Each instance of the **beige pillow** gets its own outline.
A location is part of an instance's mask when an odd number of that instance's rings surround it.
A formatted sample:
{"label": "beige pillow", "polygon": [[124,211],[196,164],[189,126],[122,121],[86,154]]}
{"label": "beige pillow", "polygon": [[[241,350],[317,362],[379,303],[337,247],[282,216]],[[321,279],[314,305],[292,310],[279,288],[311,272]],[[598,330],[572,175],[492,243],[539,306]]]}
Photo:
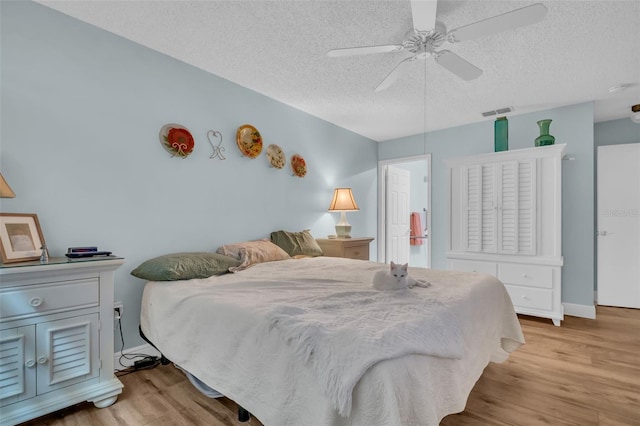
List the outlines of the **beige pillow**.
{"label": "beige pillow", "polygon": [[267,239],[249,241],[224,245],[218,248],[217,253],[236,258],[241,262],[239,266],[230,267],[228,271],[235,272],[241,271],[255,264],[265,262],[290,259],[290,256],[282,249]]}

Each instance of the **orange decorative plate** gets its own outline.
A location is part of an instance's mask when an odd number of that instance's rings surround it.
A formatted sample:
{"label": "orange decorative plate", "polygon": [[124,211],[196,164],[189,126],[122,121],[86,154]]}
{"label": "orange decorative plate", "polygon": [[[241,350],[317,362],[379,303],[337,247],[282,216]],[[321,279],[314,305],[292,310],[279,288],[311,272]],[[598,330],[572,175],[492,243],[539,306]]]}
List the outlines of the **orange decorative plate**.
{"label": "orange decorative plate", "polygon": [[193,151],[195,143],[192,135],[184,126],[173,123],[171,124],[167,124],[162,127],[160,131],[160,140],[163,148],[173,156],[178,156],[185,159]]}
{"label": "orange decorative plate", "polygon": [[256,158],[261,153],[263,144],[261,135],[257,129],[251,125],[245,124],[247,125],[240,126],[237,131],[237,145],[242,154],[250,158]]}
{"label": "orange decorative plate", "polygon": [[291,157],[291,167],[294,175],[301,178],[305,176],[307,172],[307,169],[305,161],[302,156],[296,154]]}

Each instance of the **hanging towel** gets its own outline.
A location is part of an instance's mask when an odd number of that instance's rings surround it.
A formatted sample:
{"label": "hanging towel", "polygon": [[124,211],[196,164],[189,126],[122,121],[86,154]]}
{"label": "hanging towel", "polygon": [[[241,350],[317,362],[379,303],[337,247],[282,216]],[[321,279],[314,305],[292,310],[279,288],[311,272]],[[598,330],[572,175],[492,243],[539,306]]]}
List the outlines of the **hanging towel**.
{"label": "hanging towel", "polygon": [[421,216],[418,212],[412,212],[410,218],[410,245],[422,245],[423,243],[422,235]]}

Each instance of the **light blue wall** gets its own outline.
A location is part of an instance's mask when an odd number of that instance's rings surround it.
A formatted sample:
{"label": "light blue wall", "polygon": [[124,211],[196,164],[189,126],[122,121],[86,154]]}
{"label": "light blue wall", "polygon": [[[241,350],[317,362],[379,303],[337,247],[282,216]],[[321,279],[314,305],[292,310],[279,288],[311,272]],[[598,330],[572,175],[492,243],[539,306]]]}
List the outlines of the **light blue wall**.
{"label": "light blue wall", "polygon": [[[595,282],[594,267],[594,148],[593,103],[581,104],[521,115],[509,116],[509,149],[518,149],[532,147],[539,132],[536,121],[547,118],[553,119],[549,132],[556,137],[556,143],[567,143],[566,153],[575,157],[575,161],[563,161],[563,224],[562,241],[564,264],[562,275],[563,285],[562,302],[593,306],[593,293]],[[428,153],[432,153],[432,234],[432,267],[446,269],[448,212],[447,205],[448,184],[445,160],[451,158],[493,152],[493,120],[441,130],[381,143],[378,150],[379,161]]]}
{"label": "light blue wall", "polygon": [[613,120],[604,122],[596,123],[594,127],[594,138],[595,146],[635,143],[640,143],[640,125],[633,122],[628,118],[622,118],[624,119]]}
{"label": "light blue wall", "polygon": [[[333,233],[337,215],[326,212],[335,186],[351,186],[361,211],[348,215],[355,235],[375,236],[377,228],[377,147],[376,143],[188,65],[34,3],[2,1],[1,6],[1,171],[18,196],[13,199],[2,199],[1,211],[37,213],[52,256],[62,256],[69,246],[97,245],[127,259],[116,275],[116,300],[124,301],[124,335],[127,348],[143,344],[137,333],[140,300],[144,283],[128,273],[146,258],[177,251],[215,251],[220,244],[265,237],[276,229],[299,230],[308,228],[318,237]],[[293,177],[289,168],[280,170],[269,167],[264,153],[254,160],[242,157],[234,144],[236,129],[247,122],[259,128],[266,144],[280,144],[289,158],[294,152],[305,156],[309,172],[304,179]],[[160,145],[158,133],[165,123],[179,123],[190,129],[197,143],[194,151],[187,159],[171,158]],[[209,159],[211,150],[205,135],[210,128],[223,133],[226,160]],[[371,245],[371,257],[376,259],[376,242]]]}

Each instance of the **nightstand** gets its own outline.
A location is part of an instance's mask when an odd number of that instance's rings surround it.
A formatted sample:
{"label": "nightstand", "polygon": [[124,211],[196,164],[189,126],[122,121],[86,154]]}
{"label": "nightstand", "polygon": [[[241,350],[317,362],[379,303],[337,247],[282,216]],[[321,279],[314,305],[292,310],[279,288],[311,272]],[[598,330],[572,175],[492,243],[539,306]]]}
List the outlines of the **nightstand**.
{"label": "nightstand", "polygon": [[110,257],[97,259],[69,260],[65,258],[51,258],[48,264],[41,264],[37,261],[0,265],[0,350],[3,355],[0,371],[3,381],[0,391],[0,425],[14,425],[84,401],[93,402],[96,407],[103,408],[113,404],[122,390],[122,384],[114,375],[114,272],[125,262],[121,258]]}
{"label": "nightstand", "polygon": [[369,260],[369,243],[375,239],[371,237],[363,237],[361,238],[349,238],[321,239],[316,239],[323,252],[324,256],[356,259],[363,260]]}

